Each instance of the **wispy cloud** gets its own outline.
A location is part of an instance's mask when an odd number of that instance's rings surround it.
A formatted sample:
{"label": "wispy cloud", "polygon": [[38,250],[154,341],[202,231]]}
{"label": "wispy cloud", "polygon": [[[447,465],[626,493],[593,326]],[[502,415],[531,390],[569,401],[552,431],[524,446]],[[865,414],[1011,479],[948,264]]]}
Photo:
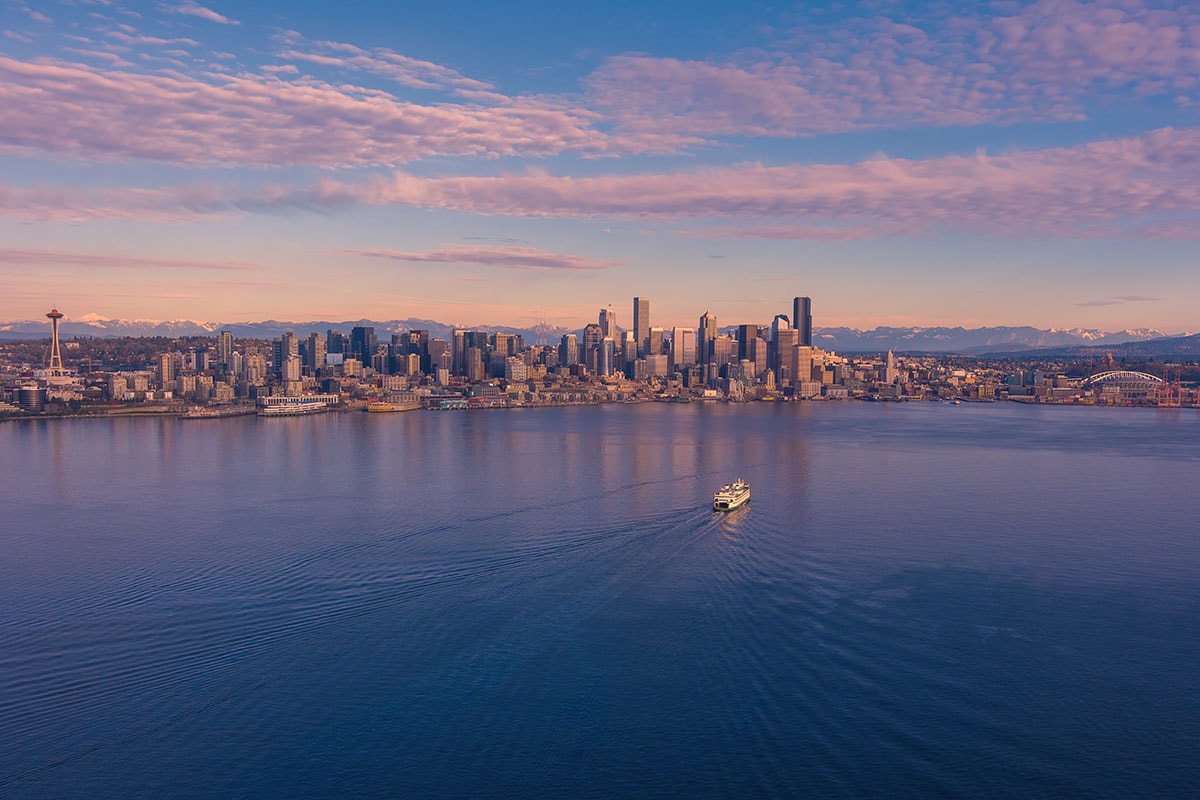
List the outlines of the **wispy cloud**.
{"label": "wispy cloud", "polygon": [[27,6],[21,6],[21,10],[32,20],[40,23],[47,24],[51,23],[52,21],[48,16]]}
{"label": "wispy cloud", "polygon": [[243,262],[150,257],[17,248],[0,248],[0,266],[40,267],[51,266],[85,267],[108,270],[112,269],[230,271],[252,271],[262,269],[261,265]]}
{"label": "wispy cloud", "polygon": [[467,264],[523,270],[599,270],[620,266],[621,261],[601,260],[577,254],[548,252],[534,247],[516,246],[504,246],[446,245],[441,249],[423,252],[408,252],[386,249],[346,249],[337,251],[344,254],[414,263],[442,263]]}
{"label": "wispy cloud", "polygon": [[195,17],[219,24],[230,25],[240,25],[238,21],[231,19],[195,2],[188,1],[167,7],[173,13]]}
{"label": "wispy cloud", "polygon": [[675,223],[698,221],[702,227],[677,233],[691,237],[847,240],[899,235],[926,236],[952,231],[992,235],[1122,239],[1154,237],[1169,229],[1178,240],[1200,240],[1200,129],[1179,130],[1166,128],[1136,137],[999,155],[949,156],[920,160],[881,157],[852,164],[767,166],[752,164],[655,174],[619,174],[584,177],[553,175],[540,171],[491,176],[422,177],[403,172],[359,182],[327,179],[306,187],[271,185],[252,188],[206,185],[178,188],[97,190],[0,187],[0,213],[26,219],[150,218],[167,220],[235,213],[294,209],[333,210],[365,206],[412,207],[495,216],[592,219],[622,218]]}
{"label": "wispy cloud", "polygon": [[1161,298],[1143,296],[1116,296],[1112,297],[1080,302],[1073,304],[1078,307],[1100,307],[1134,303],[1159,302]]}
{"label": "wispy cloud", "polygon": [[507,102],[508,98],[493,91],[494,87],[488,83],[470,78],[451,68],[424,60],[413,58],[386,48],[366,49],[344,42],[311,40],[294,31],[288,31],[279,38],[284,46],[277,54],[279,58],[291,61],[299,61],[346,71],[372,74],[386,78],[406,87],[429,89],[450,88],[473,93],[473,99],[485,98],[493,102],[497,100]]}
{"label": "wispy cloud", "polygon": [[937,233],[947,229],[989,234],[1089,238],[1126,238],[1135,234],[1128,224],[1167,214],[1200,222],[1200,129],[1178,130],[1167,128],[1131,138],[999,155],[948,156],[923,160],[879,158],[848,165],[739,166],[663,174],[572,177],[540,173],[479,177],[427,178],[401,173],[361,184],[325,181],[293,198],[282,192],[276,200],[323,206],[354,204],[413,206],[486,214],[529,217],[754,220],[779,220],[760,232],[778,237],[843,238],[868,235],[878,228],[917,235]]}
{"label": "wispy cloud", "polygon": [[674,231],[676,236],[687,238],[761,239],[824,241],[855,241],[881,238],[912,233],[921,233],[926,229],[921,225],[869,224],[815,225],[727,226],[714,226]]}

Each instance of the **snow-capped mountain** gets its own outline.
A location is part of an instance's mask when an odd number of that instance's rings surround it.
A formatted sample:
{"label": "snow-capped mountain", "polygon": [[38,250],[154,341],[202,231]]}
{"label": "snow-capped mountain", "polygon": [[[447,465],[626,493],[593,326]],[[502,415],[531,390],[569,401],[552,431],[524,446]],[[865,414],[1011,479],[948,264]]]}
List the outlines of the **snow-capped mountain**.
{"label": "snow-capped mountain", "polygon": [[971,329],[940,327],[879,327],[872,330],[862,330],[840,327],[814,329],[814,343],[823,348],[843,352],[872,352],[886,350],[928,352],[996,352],[1079,345],[1117,344],[1130,341],[1142,341],[1167,336],[1163,332],[1149,329],[1108,332],[1090,329],[1039,329],[1027,326],[1012,327],[1002,326]]}
{"label": "snow-capped mountain", "polygon": [[[1155,329],[1129,329],[1112,332],[1081,328],[1039,329],[1027,326],[1005,326],[968,329],[961,327],[919,327],[879,327],[869,330],[840,327],[814,328],[814,344],[824,349],[842,352],[932,352],[955,353],[1016,351],[1082,345],[1111,345],[1164,338],[1169,335]],[[128,336],[157,336],[171,338],[213,335],[227,329],[237,338],[274,339],[286,332],[294,332],[300,336],[336,329],[348,334],[355,325],[371,325],[381,339],[393,333],[409,330],[428,330],[431,337],[449,338],[455,326],[432,320],[411,318],[380,321],[356,320],[295,322],[274,320],[255,322],[219,323],[188,320],[133,320],[107,319],[95,314],[87,314],[77,318],[65,319],[60,323],[61,335],[68,338],[75,336],[117,337]],[[48,337],[49,326],[45,319],[0,323],[0,337],[8,339],[38,339]],[[498,326],[478,326],[482,330],[521,334],[527,342],[535,342],[539,332],[529,328]],[[547,342],[555,344],[568,328],[545,328],[540,332]]]}

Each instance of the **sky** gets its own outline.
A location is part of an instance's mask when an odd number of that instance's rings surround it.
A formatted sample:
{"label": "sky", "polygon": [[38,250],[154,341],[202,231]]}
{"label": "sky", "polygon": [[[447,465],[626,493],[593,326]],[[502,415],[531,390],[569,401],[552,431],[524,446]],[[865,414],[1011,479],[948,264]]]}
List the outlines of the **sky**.
{"label": "sky", "polygon": [[583,325],[611,305],[622,328],[631,325],[633,296],[650,298],[652,325],[692,325],[707,310],[725,324],[768,322],[798,295],[811,296],[816,326],[1007,325],[1196,331],[1200,324],[1200,4],[1143,0],[801,4],[734,2],[435,2],[0,0],[0,320],[38,319],[53,305],[72,319],[84,317],[203,321],[429,319],[453,325]]}

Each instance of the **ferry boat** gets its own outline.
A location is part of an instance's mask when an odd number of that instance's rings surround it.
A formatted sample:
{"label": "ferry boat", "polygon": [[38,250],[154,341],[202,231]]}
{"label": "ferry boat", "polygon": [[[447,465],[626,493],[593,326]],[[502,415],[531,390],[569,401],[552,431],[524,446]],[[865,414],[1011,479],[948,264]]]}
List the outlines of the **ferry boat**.
{"label": "ferry boat", "polygon": [[276,396],[259,398],[257,414],[260,417],[275,417],[304,415],[325,412],[340,400],[337,394],[319,394],[292,397]]}
{"label": "ferry boat", "polygon": [[397,396],[384,401],[370,402],[365,409],[368,413],[387,413],[417,410],[423,407],[420,397],[414,394]]}
{"label": "ferry boat", "polygon": [[740,476],[732,483],[722,486],[714,495],[713,508],[717,511],[730,511],[739,507],[750,500],[750,487]]}

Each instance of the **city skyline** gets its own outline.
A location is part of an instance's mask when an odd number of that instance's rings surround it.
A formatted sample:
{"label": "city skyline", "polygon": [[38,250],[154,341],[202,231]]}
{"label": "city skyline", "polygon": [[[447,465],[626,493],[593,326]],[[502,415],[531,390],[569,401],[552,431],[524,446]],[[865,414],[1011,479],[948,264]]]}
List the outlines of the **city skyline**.
{"label": "city skyline", "polygon": [[917,4],[852,4],[839,9],[617,4],[566,12],[548,4],[393,10],[352,2],[337,13],[297,4],[147,3],[0,5],[0,157],[7,168],[0,184],[0,319],[39,319],[51,305],[105,318],[206,320],[427,318],[464,326],[575,326],[611,305],[622,330],[633,325],[629,296],[652,298],[654,325],[691,327],[708,307],[725,323],[771,321],[797,293],[818,298],[817,327],[932,326],[1195,330],[1200,280],[1195,264],[1200,188],[1200,13],[1185,3],[1043,0],[1034,3],[958,5],[951,16]]}

